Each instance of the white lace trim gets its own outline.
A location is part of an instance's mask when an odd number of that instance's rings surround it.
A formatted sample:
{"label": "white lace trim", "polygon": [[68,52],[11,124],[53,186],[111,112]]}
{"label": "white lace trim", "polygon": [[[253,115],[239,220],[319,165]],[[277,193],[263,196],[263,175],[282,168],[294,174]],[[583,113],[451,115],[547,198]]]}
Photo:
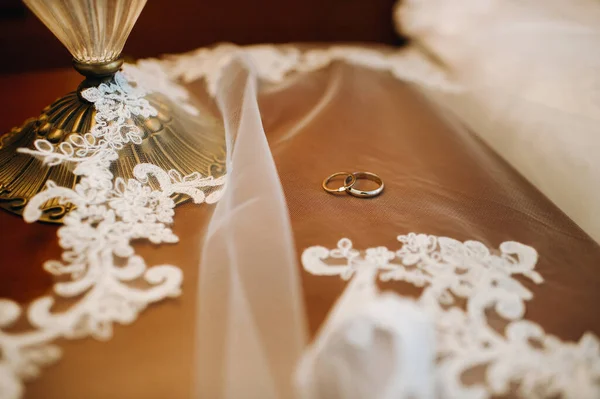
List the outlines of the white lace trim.
{"label": "white lace trim", "polygon": [[[187,92],[175,85],[153,63],[127,67],[127,75],[137,80],[139,85],[131,85],[122,73],[116,73],[114,82],[87,89],[81,94],[96,107],[96,123],[92,131],[83,135],[73,135],[56,148],[46,140],[36,140],[34,150],[20,149],[40,158],[50,166],[68,162],[75,165],[73,173],[82,177],[74,189],[58,186],[52,182],[47,182],[47,187],[28,202],[22,216],[28,222],[35,222],[41,215],[40,206],[49,199],[57,198],[76,207],[64,218],[64,225],[58,229],[59,243],[64,250],[61,260],[46,261],[43,268],[50,273],[68,280],[54,284],[54,295],[64,298],[76,298],[76,303],[63,312],[53,313],[51,309],[55,300],[50,295],[32,301],[27,312],[27,319],[33,329],[26,332],[6,332],[19,318],[23,310],[16,302],[0,299],[0,399],[17,399],[23,394],[22,382],[37,377],[40,368],[57,360],[62,352],[50,342],[58,338],[76,339],[90,336],[100,340],[111,339],[113,323],[131,324],[148,304],[179,295],[183,277],[180,268],[170,265],[147,266],[131,245],[132,240],[145,239],[155,244],[178,242],[171,228],[175,204],[171,196],[178,193],[189,195],[195,203],[214,203],[220,198],[225,178],[202,177],[198,172],[183,176],[175,170],[166,171],[152,164],[139,164],[134,167],[132,179],[113,178],[109,168],[125,144],[142,144],[142,129],[126,122],[132,115],[153,116],[158,113],[144,97],[147,93],[139,82],[151,79],[153,90],[186,105]],[[149,184],[149,177],[158,182],[160,189],[153,190]],[[195,114],[199,112],[187,104],[186,111]],[[138,288],[141,279],[149,288]]]}
{"label": "white lace trim", "polygon": [[[525,312],[525,302],[532,299],[532,293],[514,277],[522,276],[539,285],[544,280],[534,269],[537,261],[537,252],[531,247],[515,242],[504,242],[494,254],[482,243],[475,241],[460,242],[451,238],[412,233],[397,237],[401,245],[396,251],[383,247],[370,248],[363,252],[354,249],[349,239],[340,239],[337,248],[331,250],[318,246],[306,249],[302,256],[303,266],[308,273],[324,276],[337,275],[344,279],[349,279],[361,270],[378,269],[381,281],[403,281],[424,288],[417,303],[434,321],[437,334],[436,342],[437,358],[437,386],[441,397],[456,398],[488,398],[509,393],[512,385],[517,384],[519,397],[530,398],[562,397],[569,398],[600,398],[600,346],[597,336],[587,332],[578,343],[564,342],[546,333],[539,325],[523,319]],[[471,385],[464,383],[462,378],[468,372],[483,367],[485,371],[485,382]],[[487,316],[491,311],[505,320],[504,333],[500,333],[491,326]],[[467,301],[464,309],[455,303],[459,297]]]}
{"label": "white lace trim", "polygon": [[286,77],[294,72],[309,72],[324,68],[337,60],[372,69],[388,71],[398,79],[426,87],[449,92],[459,92],[463,89],[451,76],[416,49],[412,48],[386,51],[353,46],[334,46],[321,49],[311,49],[303,51],[296,47],[290,46],[261,45],[242,47],[228,44],[223,44],[213,48],[202,48],[186,54],[175,56],[165,62],[165,67],[172,78],[180,78],[187,82],[202,79],[206,80],[208,92],[214,96],[217,90],[218,84],[224,70],[237,57],[247,58],[257,77],[265,81],[275,83],[282,82]]}

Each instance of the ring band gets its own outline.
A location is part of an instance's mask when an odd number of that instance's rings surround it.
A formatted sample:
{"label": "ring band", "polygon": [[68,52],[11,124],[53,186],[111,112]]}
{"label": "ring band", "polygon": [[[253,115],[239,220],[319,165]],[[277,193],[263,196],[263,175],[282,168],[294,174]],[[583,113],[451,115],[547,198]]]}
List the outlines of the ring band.
{"label": "ring band", "polygon": [[[323,181],[322,186],[323,189],[328,192],[334,194],[344,193],[353,186],[356,181],[356,177],[352,173],[344,172],[338,172],[329,176]],[[344,179],[344,185],[335,189],[329,188],[328,185],[331,181],[333,179],[338,176],[346,176]]]}
{"label": "ring band", "polygon": [[357,180],[364,179],[373,181],[380,185],[376,189],[370,190],[360,190],[353,187],[354,183],[353,182],[347,190],[348,194],[356,197],[365,198],[370,198],[378,196],[382,192],[384,188],[384,184],[381,178],[377,175],[373,173],[367,172],[355,172],[351,175]]}

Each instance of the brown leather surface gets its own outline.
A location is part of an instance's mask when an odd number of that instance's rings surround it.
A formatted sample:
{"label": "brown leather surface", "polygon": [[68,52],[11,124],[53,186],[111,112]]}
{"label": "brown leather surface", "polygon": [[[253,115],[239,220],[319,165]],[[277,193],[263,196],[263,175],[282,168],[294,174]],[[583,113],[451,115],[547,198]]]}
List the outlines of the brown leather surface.
{"label": "brown leather surface", "polygon": [[[302,77],[284,91],[270,90],[260,100],[263,121],[288,201],[298,252],[311,245],[335,246],[338,239],[348,236],[358,248],[383,245],[397,249],[396,235],[414,232],[449,236],[460,240],[477,239],[496,249],[502,241],[513,240],[535,247],[541,256],[537,269],[545,278],[545,283],[539,286],[523,281],[536,295],[527,305],[527,318],[540,323],[549,332],[565,339],[578,339],[585,330],[600,333],[600,319],[594,305],[600,303],[600,278],[595,270],[600,259],[600,247],[509,166],[468,133],[457,133],[450,129],[411,88],[388,75],[335,63],[330,68]],[[100,342],[90,339],[58,342],[65,352],[62,361],[42,371],[40,378],[27,385],[26,398],[62,399],[101,398],[189,398],[193,369],[193,345],[199,253],[203,230],[212,206],[186,204],[177,209],[174,230],[181,240],[180,244],[156,247],[145,243],[137,247],[149,266],[168,263],[181,267],[185,276],[182,296],[150,306],[132,326],[116,326],[110,342]],[[15,216],[0,212],[0,296],[26,302],[49,290],[52,282],[41,269],[43,261],[60,256],[53,225],[28,225]],[[0,77],[0,129],[4,132],[78,84],[77,74],[66,71]],[[328,195],[320,187],[322,178],[339,170],[367,170],[380,174],[387,186],[382,196],[370,200]],[[317,277],[301,272],[311,334],[314,334],[346,284],[337,277]],[[399,282],[385,285],[403,294],[417,294],[418,290]],[[295,127],[315,109],[320,109],[301,130]]]}

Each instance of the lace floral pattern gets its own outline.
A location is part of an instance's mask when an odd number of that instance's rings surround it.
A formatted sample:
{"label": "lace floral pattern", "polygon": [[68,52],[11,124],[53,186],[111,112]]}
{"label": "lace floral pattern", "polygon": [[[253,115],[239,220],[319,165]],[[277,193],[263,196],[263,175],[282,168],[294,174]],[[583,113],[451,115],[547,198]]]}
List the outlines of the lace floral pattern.
{"label": "lace floral pattern", "polygon": [[246,59],[259,79],[273,83],[282,82],[285,77],[295,72],[309,72],[324,68],[336,61],[340,61],[371,69],[388,71],[400,80],[448,92],[459,92],[463,89],[450,75],[422,53],[412,48],[395,51],[388,51],[351,46],[333,46],[322,49],[310,49],[304,51],[295,47],[285,46],[262,45],[243,47],[227,44],[223,44],[211,49],[205,47],[186,54],[176,56],[166,61],[165,67],[172,78],[180,78],[187,82],[204,79],[211,94],[215,95],[219,81],[228,64],[236,58]]}
{"label": "lace floral pattern", "polygon": [[[595,398],[600,396],[600,344],[597,337],[587,332],[578,343],[563,342],[556,337],[546,334],[539,325],[523,319],[525,312],[525,302],[532,299],[532,293],[514,277],[521,276],[541,285],[543,278],[535,270],[537,252],[531,247],[515,242],[503,242],[497,251],[491,251],[482,243],[475,241],[462,242],[445,237],[411,233],[397,237],[401,247],[395,251],[384,247],[370,248],[363,252],[354,249],[350,240],[341,239],[333,250],[318,246],[306,249],[302,256],[303,267],[311,274],[349,279],[363,269],[376,269],[382,281],[403,281],[423,289],[417,303],[434,321],[436,330],[437,370],[438,387],[442,397],[455,398],[490,398],[495,395],[507,395],[516,384],[518,396],[526,398],[564,397],[569,398]],[[462,381],[465,373],[484,367],[485,382],[477,384],[467,384]],[[505,322],[503,334],[491,327],[487,314],[492,310]],[[467,301],[464,309],[456,304],[459,297]]]}
{"label": "lace floral pattern", "polygon": [[[126,122],[133,116],[152,117],[158,113],[145,98],[146,92],[141,85],[132,85],[122,73],[116,73],[114,82],[87,89],[81,94],[96,107],[96,123],[91,132],[83,135],[71,135],[69,140],[56,147],[46,140],[36,140],[34,150],[20,150],[38,157],[51,166],[66,163],[74,164],[73,173],[82,177],[73,190],[48,182],[46,189],[32,198],[23,212],[24,221],[35,222],[41,215],[40,206],[50,199],[57,198],[64,204],[72,204],[75,208],[64,218],[64,224],[58,231],[59,242],[64,251],[61,260],[47,261],[44,266],[45,271],[64,279],[54,285],[54,295],[64,298],[76,298],[76,303],[64,311],[55,313],[51,310],[55,300],[53,296],[39,298],[30,304],[26,317],[33,329],[24,333],[6,332],[19,318],[23,310],[16,302],[0,299],[0,399],[18,399],[23,391],[22,382],[37,377],[40,368],[60,358],[60,349],[50,343],[57,338],[76,339],[90,336],[99,340],[111,339],[113,323],[131,324],[150,303],[180,295],[183,276],[180,269],[171,265],[147,266],[131,245],[132,240],[144,239],[156,244],[177,242],[178,238],[171,229],[175,204],[171,197],[175,194],[187,194],[196,204],[217,202],[226,178],[203,177],[198,172],[185,176],[174,170],[166,171],[152,164],[140,163],[133,168],[133,179],[114,178],[109,168],[125,144],[142,144],[142,129]],[[172,83],[168,86],[165,80],[154,89],[171,98],[185,101],[185,91]],[[147,76],[146,66],[127,68],[130,78]],[[150,178],[159,183],[159,189],[151,189]],[[140,288],[131,282],[143,282],[147,288]],[[188,112],[198,112],[187,107]]]}

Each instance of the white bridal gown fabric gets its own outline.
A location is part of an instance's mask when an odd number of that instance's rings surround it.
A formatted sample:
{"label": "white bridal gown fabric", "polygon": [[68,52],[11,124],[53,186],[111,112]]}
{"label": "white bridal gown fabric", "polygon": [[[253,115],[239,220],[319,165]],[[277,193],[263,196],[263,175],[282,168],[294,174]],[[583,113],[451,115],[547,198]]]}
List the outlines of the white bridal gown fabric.
{"label": "white bridal gown fabric", "polygon": [[330,313],[327,321],[319,335],[300,361],[296,377],[298,396],[303,399],[328,398],[360,399],[375,398],[385,399],[410,398],[435,399],[435,335],[434,322],[411,300],[404,299],[393,293],[381,294],[375,284],[377,268],[367,268],[358,273],[345,290]]}
{"label": "white bridal gown fabric", "polygon": [[591,236],[600,241],[600,138],[600,3],[596,0],[529,0],[519,1],[487,0],[481,1],[465,0],[450,2],[434,0],[404,0],[398,6],[394,15],[398,28],[439,60],[468,90],[457,95],[437,92],[430,95],[448,109],[501,155]]}
{"label": "white bridal gown fabric", "polygon": [[296,362],[306,344],[306,327],[294,245],[284,195],[262,125],[257,100],[257,81],[249,63],[241,56],[225,68],[216,99],[225,118],[228,180],[227,187],[211,219],[203,246],[201,266],[198,329],[199,342],[198,397],[227,398],[244,398],[251,392],[253,397],[268,398],[294,397],[290,381]]}

